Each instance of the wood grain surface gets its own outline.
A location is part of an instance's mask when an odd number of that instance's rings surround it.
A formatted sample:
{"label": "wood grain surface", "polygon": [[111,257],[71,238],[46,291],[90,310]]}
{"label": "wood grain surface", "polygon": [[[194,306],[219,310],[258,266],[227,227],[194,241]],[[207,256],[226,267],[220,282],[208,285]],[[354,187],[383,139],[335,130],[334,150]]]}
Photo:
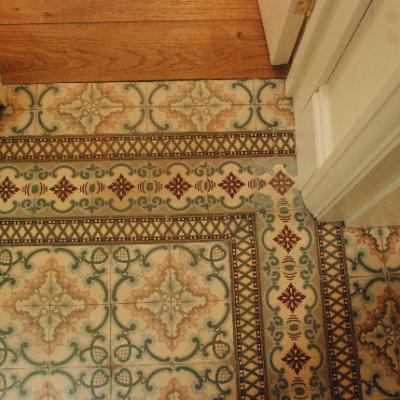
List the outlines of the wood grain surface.
{"label": "wood grain surface", "polygon": [[8,0],[0,3],[0,73],[4,84],[18,83],[148,80],[247,78],[286,77],[287,67],[274,68],[270,65],[267,46],[256,0],[171,0],[115,0],[109,3],[103,0],[61,1]]}
{"label": "wood grain surface", "polygon": [[112,0],[108,1],[99,0],[3,0],[0,3],[0,24],[20,24],[90,22],[128,22],[193,20],[261,20],[256,0]]}

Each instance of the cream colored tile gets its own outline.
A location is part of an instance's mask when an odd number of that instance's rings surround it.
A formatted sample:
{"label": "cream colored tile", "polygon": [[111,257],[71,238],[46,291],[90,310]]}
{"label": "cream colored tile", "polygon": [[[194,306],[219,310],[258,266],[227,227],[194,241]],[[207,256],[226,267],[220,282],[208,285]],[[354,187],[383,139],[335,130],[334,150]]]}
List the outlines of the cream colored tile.
{"label": "cream colored tile", "polygon": [[201,131],[202,124],[201,107],[196,106],[178,107],[152,107],[148,110],[147,131],[150,132],[194,132]]}
{"label": "cream colored tile", "polygon": [[58,368],[50,369],[50,383],[49,394],[58,400],[90,400],[94,399],[111,400],[111,387],[112,371],[107,368],[97,368],[89,367],[87,368],[68,368],[62,369]]}
{"label": "cream colored tile", "polygon": [[53,84],[41,84],[37,85],[37,106],[41,109],[74,109],[74,110],[90,108],[93,96],[93,89],[91,83],[55,83]]}
{"label": "cream colored tile", "polygon": [[344,236],[345,250],[347,265],[347,272],[350,277],[363,277],[383,274],[385,273],[384,260],[384,255],[381,248],[382,240],[382,233],[380,228],[346,228],[344,231]]}
{"label": "cream colored tile", "polygon": [[33,84],[24,84],[22,85],[6,85],[6,104],[8,108],[14,109],[18,110],[23,109],[25,110],[34,109],[36,105],[37,93],[37,85]]}

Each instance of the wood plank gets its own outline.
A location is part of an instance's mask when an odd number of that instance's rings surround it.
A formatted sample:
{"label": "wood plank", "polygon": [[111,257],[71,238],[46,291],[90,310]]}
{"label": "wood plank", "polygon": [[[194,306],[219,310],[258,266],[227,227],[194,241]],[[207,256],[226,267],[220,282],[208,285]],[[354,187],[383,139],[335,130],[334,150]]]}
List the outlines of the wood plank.
{"label": "wood plank", "polygon": [[0,68],[4,83],[102,81],[189,79],[230,78],[285,77],[288,68],[273,68],[270,64],[261,21],[188,21],[186,22],[154,22],[91,24],[62,24],[22,25],[18,27],[7,25],[0,26]]}
{"label": "wood plank", "polygon": [[260,20],[257,0],[111,0],[55,0],[51,1],[45,0],[7,0],[0,2],[0,24],[72,23],[93,22],[123,22],[169,20],[173,21],[185,20]]}

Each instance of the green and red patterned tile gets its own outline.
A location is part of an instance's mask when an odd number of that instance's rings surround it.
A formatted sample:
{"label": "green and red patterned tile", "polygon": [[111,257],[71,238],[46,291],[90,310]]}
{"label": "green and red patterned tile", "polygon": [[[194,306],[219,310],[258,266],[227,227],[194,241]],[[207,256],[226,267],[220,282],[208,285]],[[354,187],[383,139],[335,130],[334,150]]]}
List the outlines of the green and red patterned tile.
{"label": "green and red patterned tile", "polygon": [[[284,93],[284,80],[251,80],[160,82],[120,82],[77,84],[23,85],[8,88],[10,105],[0,122],[2,135],[0,150],[0,303],[0,394],[3,398],[114,399],[152,398],[305,400],[335,399],[330,387],[329,364],[318,263],[315,220],[307,213],[296,186],[296,168],[292,105]],[[12,375],[13,364],[18,373]]]}

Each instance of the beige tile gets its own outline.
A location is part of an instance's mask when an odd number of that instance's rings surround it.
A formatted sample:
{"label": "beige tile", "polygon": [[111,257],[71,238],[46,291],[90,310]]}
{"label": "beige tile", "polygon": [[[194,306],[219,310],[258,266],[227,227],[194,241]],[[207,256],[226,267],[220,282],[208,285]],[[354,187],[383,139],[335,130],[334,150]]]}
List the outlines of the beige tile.
{"label": "beige tile", "polygon": [[121,343],[114,354],[117,362],[125,363],[130,361],[127,352],[132,353],[124,344],[124,338],[119,336],[122,326],[135,327],[127,330],[131,341],[142,341],[146,338],[151,339],[151,351],[140,353],[140,358],[151,359],[152,353],[165,360],[173,357],[176,362],[191,361],[212,361],[234,357],[233,332],[233,321],[231,301],[231,281],[228,248],[222,244],[213,242],[201,244],[184,243],[167,245],[161,244],[133,246],[119,246],[114,249],[113,256],[117,261],[113,281],[114,293],[113,300],[120,303],[115,307],[122,325],[114,323],[112,328],[115,336]]}
{"label": "beige tile", "polygon": [[201,81],[192,80],[194,81],[171,81],[151,82],[147,83],[147,104],[152,107],[186,108],[200,105],[200,100],[202,95],[201,90]]}
{"label": "beige tile", "polygon": [[36,113],[35,131],[33,132],[37,135],[86,135],[90,133],[93,122],[93,117],[91,109],[89,108],[51,108],[40,110]]}
{"label": "beige tile", "polygon": [[255,90],[255,101],[257,105],[255,108],[255,112],[257,119],[257,129],[294,129],[293,105],[291,99],[286,97],[285,93],[284,80],[267,79],[267,80],[254,80]]}
{"label": "beige tile", "polygon": [[108,305],[86,305],[71,306],[61,305],[59,306],[51,306],[51,311],[52,317],[48,327],[49,356],[50,367],[66,368],[88,366],[106,366],[110,364],[110,310]]}
{"label": "beige tile", "polygon": [[37,84],[37,105],[39,108],[44,110],[49,109],[72,109],[77,110],[90,108],[93,96],[93,89],[91,83],[55,83],[51,84]]}
{"label": "beige tile", "polygon": [[148,110],[143,107],[115,107],[113,108],[93,108],[92,111],[93,119],[92,117],[91,132],[93,134],[126,134],[143,133],[147,131],[147,122]]}
{"label": "beige tile", "polygon": [[201,100],[201,104],[205,106],[222,105],[228,104],[231,105],[243,105],[252,104],[254,100],[254,89],[252,80],[204,80],[200,82]]}
{"label": "beige tile", "polygon": [[10,103],[0,118],[0,129],[1,135],[6,136],[11,136],[32,135],[34,132],[36,120],[36,112],[31,110],[27,110],[15,108],[15,105]]}
{"label": "beige tile", "polygon": [[345,252],[347,261],[347,272],[349,276],[371,276],[377,274],[381,274],[385,273],[384,260],[381,249],[382,239],[382,233],[380,228],[346,228],[344,231]]}
{"label": "beige tile", "polygon": [[152,107],[148,110],[147,129],[148,132],[194,132],[201,131],[202,124],[201,107],[196,106],[176,107],[163,107]]}
{"label": "beige tile", "polygon": [[0,372],[10,369],[15,369],[46,368],[48,364],[49,350],[49,345],[47,323],[48,318],[45,312],[49,307],[31,306],[26,306],[20,305],[15,307],[10,303],[4,302],[0,309],[0,320],[2,332],[2,343],[4,347]]}
{"label": "beige tile", "polygon": [[[125,369],[118,369],[114,375],[113,390],[113,394],[118,393],[124,394],[128,398],[141,400],[148,399],[159,399],[178,398],[194,400],[209,399],[218,398],[218,395],[224,395],[224,399],[231,400],[238,398],[236,378],[234,372],[234,366],[230,365],[199,364],[165,365],[139,365]],[[132,385],[140,376],[142,379],[136,383],[138,384]],[[127,389],[131,386],[131,390]]]}
{"label": "beige tile", "polygon": [[[44,399],[49,398],[56,393],[50,383],[49,371],[45,368],[33,367],[35,368],[23,369],[10,369],[0,370],[2,381],[1,394],[3,399],[8,400],[19,400]],[[54,397],[58,399],[60,397]]]}
{"label": "beige tile", "polygon": [[241,131],[245,131],[247,130],[252,131],[257,129],[257,122],[255,118],[255,113],[254,106],[250,105],[237,105],[228,103],[210,105],[201,107],[202,123],[202,130],[205,132],[220,132]]}
{"label": "beige tile", "polygon": [[111,400],[111,385],[112,373],[110,369],[106,368],[97,368],[90,367],[86,368],[82,368],[50,369],[50,381],[51,387],[48,392],[58,400],[91,400],[94,398],[99,398],[103,400]]}
{"label": "beige tile", "polygon": [[92,98],[92,106],[95,108],[118,108],[137,107],[144,106],[146,103],[147,88],[148,84],[144,82],[103,82],[99,83],[93,83],[92,88],[93,93]]}
{"label": "beige tile", "polygon": [[382,237],[381,235],[382,243],[382,257],[386,267],[387,272],[390,273],[396,274],[400,273],[400,227],[385,227],[381,228],[382,232]]}
{"label": "beige tile", "polygon": [[35,108],[36,102],[37,85],[33,84],[24,85],[6,85],[6,97],[7,107],[14,109],[22,109],[27,110]]}

